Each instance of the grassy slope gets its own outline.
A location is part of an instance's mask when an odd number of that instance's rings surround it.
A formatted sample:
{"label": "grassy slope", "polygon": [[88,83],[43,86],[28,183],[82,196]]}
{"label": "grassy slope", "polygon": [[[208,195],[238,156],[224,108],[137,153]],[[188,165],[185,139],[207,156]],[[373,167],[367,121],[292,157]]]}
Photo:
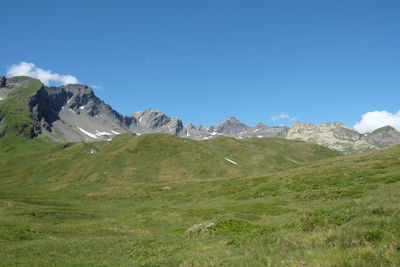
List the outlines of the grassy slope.
{"label": "grassy slope", "polygon": [[[23,88],[18,88],[12,89],[8,91],[6,100],[0,102],[0,115],[6,119],[6,123],[5,130],[8,135],[21,135],[29,137],[31,130],[35,124],[34,120],[30,117],[29,110],[27,106],[28,98],[36,93],[43,85],[40,81],[35,79],[31,79]],[[14,77],[9,80],[13,82],[19,79],[23,79],[26,77]]]}
{"label": "grassy slope", "polygon": [[[400,262],[400,193],[400,145],[386,150],[322,160],[256,178],[194,180],[190,181],[171,181],[163,183],[137,183],[132,186],[113,184],[99,186],[100,181],[74,181],[81,186],[48,191],[38,184],[6,188],[4,175],[0,189],[0,249],[1,266],[21,264],[33,266],[54,265],[152,265],[198,265],[271,265],[300,266],[306,263],[311,266],[398,266]],[[207,233],[190,233],[185,230],[190,226],[202,222],[216,222],[215,226]],[[69,149],[76,149],[81,145],[72,145]],[[92,190],[81,190],[84,186]]]}
{"label": "grassy slope", "polygon": [[[219,138],[205,143],[192,140],[179,138],[168,134],[155,134],[135,136],[127,134],[119,136],[110,142],[63,144],[54,145],[49,148],[7,157],[0,161],[0,185],[7,190],[19,190],[24,187],[33,190],[52,190],[71,189],[92,191],[94,187],[102,187],[119,185],[128,186],[140,182],[158,182],[229,177],[236,177],[263,174],[281,169],[292,168],[309,161],[336,156],[339,154],[323,147],[303,142],[269,138],[262,138],[244,141],[240,141],[230,138]],[[238,161],[237,165],[228,162],[225,157]],[[90,153],[93,148],[97,153]],[[280,155],[285,151],[285,157]]]}
{"label": "grassy slope", "polygon": [[[0,159],[23,153],[27,151],[36,151],[48,148],[54,143],[49,140],[50,139],[42,137],[34,140],[28,138],[32,133],[36,123],[31,116],[28,106],[27,107],[28,98],[35,94],[43,85],[39,80],[30,78],[21,86],[8,91],[6,100],[0,102],[0,117],[5,119],[4,127],[0,130],[6,134],[1,140],[0,145]],[[17,82],[20,80],[25,80],[29,77],[19,76],[21,77],[14,77],[9,79],[10,82]]]}

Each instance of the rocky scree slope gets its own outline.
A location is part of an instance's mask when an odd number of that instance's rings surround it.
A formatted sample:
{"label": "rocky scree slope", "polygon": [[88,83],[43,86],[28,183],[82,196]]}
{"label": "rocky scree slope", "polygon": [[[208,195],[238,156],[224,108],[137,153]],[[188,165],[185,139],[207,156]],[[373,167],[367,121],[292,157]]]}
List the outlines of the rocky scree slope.
{"label": "rocky scree slope", "polygon": [[[200,140],[204,140],[219,136],[229,136],[241,139],[256,137],[275,137],[306,141],[322,145],[344,153],[362,152],[389,147],[400,143],[400,133],[390,126],[384,127],[367,134],[361,134],[337,122],[316,125],[298,122],[289,127],[283,126],[270,126],[260,123],[254,127],[248,126],[233,117],[228,118],[222,122],[207,128],[200,125],[189,124],[184,126],[180,118],[170,118],[161,111],[150,109],[136,112],[129,116],[123,116],[99,99],[90,88],[84,85],[71,84],[57,87],[46,87],[39,81],[29,77],[18,77],[10,78],[0,77],[0,105],[7,103],[14,92],[22,93],[31,90],[31,95],[24,101],[17,100],[29,109],[29,120],[32,125],[29,136],[46,135],[57,141],[77,142],[84,141],[110,140],[118,134],[130,132],[137,135],[151,133],[167,133],[177,136]],[[0,111],[0,128],[4,129],[6,113]],[[37,84],[37,88],[33,91],[28,87],[33,83]]]}

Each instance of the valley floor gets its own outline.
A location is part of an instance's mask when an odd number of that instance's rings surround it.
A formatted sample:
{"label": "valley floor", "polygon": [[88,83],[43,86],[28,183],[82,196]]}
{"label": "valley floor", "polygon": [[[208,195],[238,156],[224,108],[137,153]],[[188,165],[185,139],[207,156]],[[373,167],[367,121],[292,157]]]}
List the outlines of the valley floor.
{"label": "valley floor", "polygon": [[[135,183],[128,187],[116,184],[104,186],[102,181],[78,181],[82,186],[52,191],[36,190],[28,185],[14,190],[4,188],[13,180],[2,180],[0,188],[0,266],[218,266],[400,266],[400,146],[382,151],[332,158],[306,164],[297,168],[276,172],[262,177],[248,178],[197,180],[163,183]],[[206,231],[187,231],[194,224],[215,223]]]}

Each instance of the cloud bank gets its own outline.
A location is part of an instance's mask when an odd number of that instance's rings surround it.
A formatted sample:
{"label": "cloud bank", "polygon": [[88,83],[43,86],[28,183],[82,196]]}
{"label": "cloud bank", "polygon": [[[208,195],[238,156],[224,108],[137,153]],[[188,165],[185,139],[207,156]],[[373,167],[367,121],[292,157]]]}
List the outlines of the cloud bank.
{"label": "cloud bank", "polygon": [[39,68],[33,63],[25,62],[21,62],[21,63],[10,66],[7,71],[7,77],[20,76],[29,76],[41,80],[45,85],[60,84],[64,85],[67,84],[75,84],[79,82],[77,78],[71,75],[66,75],[54,73],[50,70],[46,70]]}
{"label": "cloud bank", "polygon": [[363,133],[366,133],[371,132],[379,128],[390,125],[390,126],[394,127],[397,131],[400,131],[400,110],[396,113],[392,113],[385,111],[375,111],[371,112],[368,112],[362,115],[361,121],[355,124],[353,127],[356,131]]}

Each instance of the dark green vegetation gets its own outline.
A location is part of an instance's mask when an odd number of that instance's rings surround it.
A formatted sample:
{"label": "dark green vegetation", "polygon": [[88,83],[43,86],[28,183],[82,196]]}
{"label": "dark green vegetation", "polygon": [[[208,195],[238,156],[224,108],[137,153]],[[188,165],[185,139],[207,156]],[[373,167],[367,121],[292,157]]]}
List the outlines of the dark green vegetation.
{"label": "dark green vegetation", "polygon": [[[0,140],[0,266],[178,266],[266,266],[400,266],[400,146],[384,150],[356,155],[342,156],[323,147],[302,142],[270,138],[249,139],[241,141],[225,137],[199,142],[163,134],[137,136],[122,135],[109,142],[58,144],[43,138],[27,139],[23,131],[13,131]],[[214,222],[207,232],[187,231],[193,224]],[[225,158],[235,161],[238,165],[228,162]]]}

